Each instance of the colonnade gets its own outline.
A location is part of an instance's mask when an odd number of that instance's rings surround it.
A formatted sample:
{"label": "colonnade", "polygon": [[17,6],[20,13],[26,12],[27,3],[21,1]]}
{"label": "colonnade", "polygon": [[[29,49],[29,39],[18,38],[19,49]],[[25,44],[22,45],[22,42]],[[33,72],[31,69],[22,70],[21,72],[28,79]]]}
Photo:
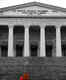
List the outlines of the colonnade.
{"label": "colonnade", "polygon": [[[40,28],[40,57],[42,57],[46,56],[45,42],[45,26],[47,25],[41,25]],[[13,57],[14,56],[13,43],[13,36],[14,38],[13,33],[13,26],[11,25],[9,25],[9,29],[8,42],[8,55],[9,57]],[[30,56],[29,45],[29,25],[25,25],[25,29],[24,42],[24,52],[23,56],[26,57]],[[58,26],[60,25],[56,26],[56,55],[57,57],[61,57],[62,55],[61,49],[62,51],[61,46],[61,37],[60,26]]]}

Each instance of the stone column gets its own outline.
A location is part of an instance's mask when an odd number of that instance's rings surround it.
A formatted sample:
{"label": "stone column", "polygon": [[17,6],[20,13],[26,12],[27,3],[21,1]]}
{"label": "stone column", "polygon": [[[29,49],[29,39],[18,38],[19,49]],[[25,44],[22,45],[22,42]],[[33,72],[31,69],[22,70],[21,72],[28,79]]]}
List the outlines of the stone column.
{"label": "stone column", "polygon": [[27,25],[25,25],[25,29],[24,42],[24,57],[28,57],[30,55],[29,50],[29,26]]}
{"label": "stone column", "polygon": [[14,56],[13,47],[13,25],[9,25],[9,29],[8,42],[8,55],[9,57],[13,57]]}
{"label": "stone column", "polygon": [[61,37],[60,26],[57,26],[56,29],[56,55],[57,57],[61,57],[62,56],[61,47]]}
{"label": "stone column", "polygon": [[42,25],[40,31],[40,57],[42,57],[46,56],[45,47],[45,27],[46,26]]}

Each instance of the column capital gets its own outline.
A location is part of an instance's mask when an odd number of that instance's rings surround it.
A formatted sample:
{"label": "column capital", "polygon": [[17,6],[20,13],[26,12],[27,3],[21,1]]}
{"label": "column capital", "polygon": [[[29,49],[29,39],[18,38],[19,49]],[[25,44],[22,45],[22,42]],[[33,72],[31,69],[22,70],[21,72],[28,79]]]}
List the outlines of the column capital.
{"label": "column capital", "polygon": [[9,24],[8,27],[10,28],[14,28],[14,25],[13,24]]}
{"label": "column capital", "polygon": [[29,28],[30,26],[30,24],[24,24],[25,29],[26,28]]}
{"label": "column capital", "polygon": [[56,28],[61,28],[62,25],[60,24],[56,24]]}
{"label": "column capital", "polygon": [[46,24],[40,24],[40,28],[44,28],[45,29],[46,28]]}

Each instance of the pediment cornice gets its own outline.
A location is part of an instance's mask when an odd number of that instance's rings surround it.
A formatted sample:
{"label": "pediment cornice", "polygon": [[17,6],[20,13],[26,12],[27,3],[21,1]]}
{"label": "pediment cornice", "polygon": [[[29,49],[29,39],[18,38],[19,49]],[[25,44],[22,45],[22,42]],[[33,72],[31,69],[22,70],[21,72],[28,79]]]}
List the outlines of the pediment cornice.
{"label": "pediment cornice", "polygon": [[9,7],[3,8],[0,9],[0,16],[66,16],[66,9],[64,8],[62,8],[50,5],[37,2],[29,2],[31,3],[27,3],[19,5]]}
{"label": "pediment cornice", "polygon": [[37,6],[46,8],[51,9],[57,11],[59,11],[66,12],[66,8],[63,8],[51,5],[38,2],[31,2],[23,4],[13,6],[2,8],[0,8],[0,11],[5,11],[15,9],[28,7],[33,6]]}

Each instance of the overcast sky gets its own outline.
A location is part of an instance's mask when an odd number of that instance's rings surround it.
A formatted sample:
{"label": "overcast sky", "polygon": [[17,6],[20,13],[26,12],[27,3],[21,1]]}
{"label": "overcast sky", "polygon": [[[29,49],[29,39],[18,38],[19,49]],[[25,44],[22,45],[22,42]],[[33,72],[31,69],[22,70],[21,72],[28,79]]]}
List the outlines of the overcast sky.
{"label": "overcast sky", "polygon": [[14,5],[23,4],[29,2],[37,1],[38,2],[49,4],[61,7],[66,8],[66,0],[0,0],[0,8],[10,6]]}

